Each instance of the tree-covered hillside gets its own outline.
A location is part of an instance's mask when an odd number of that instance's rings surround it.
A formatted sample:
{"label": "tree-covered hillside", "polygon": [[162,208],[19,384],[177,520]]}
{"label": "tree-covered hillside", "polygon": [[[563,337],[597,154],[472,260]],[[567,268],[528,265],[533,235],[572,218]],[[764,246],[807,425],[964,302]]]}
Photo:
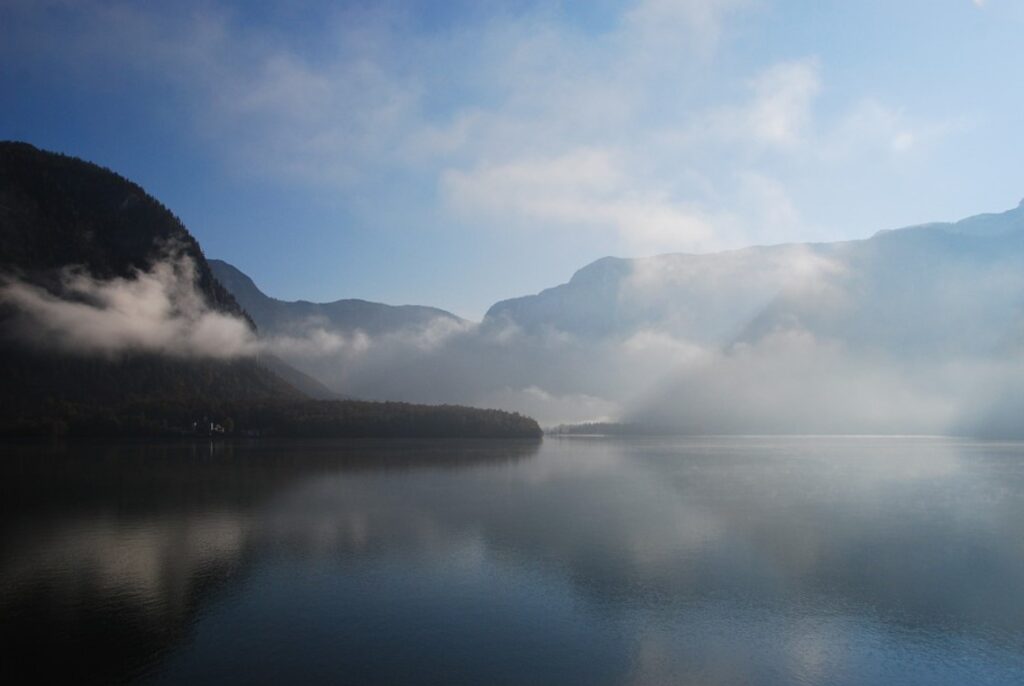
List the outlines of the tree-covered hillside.
{"label": "tree-covered hillside", "polygon": [[0,375],[0,436],[135,436],[217,434],[308,436],[537,436],[541,431],[534,420],[511,413],[450,406],[441,407],[310,399],[323,387],[261,351],[251,319],[213,274],[197,241],[168,209],[135,184],[106,169],[72,157],[42,151],[24,143],[0,142]]}

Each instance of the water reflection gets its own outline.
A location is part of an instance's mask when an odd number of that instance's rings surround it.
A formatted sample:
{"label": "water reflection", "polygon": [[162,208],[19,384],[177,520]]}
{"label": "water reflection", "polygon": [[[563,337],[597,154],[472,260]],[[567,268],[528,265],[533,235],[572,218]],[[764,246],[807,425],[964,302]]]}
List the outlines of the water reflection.
{"label": "water reflection", "polygon": [[[1024,447],[938,439],[550,439],[544,443],[374,442],[125,447],[14,450],[4,465],[2,586],[4,669],[74,676],[77,681],[383,683],[686,683],[703,684],[1010,683],[1024,676],[1024,544],[1015,531],[1024,513]],[[30,657],[42,645],[52,659]]]}
{"label": "water reflection", "polygon": [[442,471],[478,465],[499,465],[524,459],[536,452],[538,443],[513,441],[485,442],[350,441],[342,443],[317,442],[87,446],[12,446],[4,460],[0,495],[4,504],[0,576],[4,673],[99,683],[128,678],[158,661],[162,653],[183,639],[204,605],[272,546],[297,552],[323,546],[330,539],[357,543],[361,540],[360,513],[319,511],[312,502],[303,511],[287,506],[289,491],[310,480],[342,474]]}

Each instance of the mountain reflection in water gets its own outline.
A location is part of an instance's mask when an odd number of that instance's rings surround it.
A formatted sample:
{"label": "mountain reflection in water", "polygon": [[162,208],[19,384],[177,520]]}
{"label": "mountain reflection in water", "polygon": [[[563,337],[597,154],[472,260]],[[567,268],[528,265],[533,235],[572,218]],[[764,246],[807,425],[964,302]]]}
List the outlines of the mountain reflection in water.
{"label": "mountain reflection in water", "polygon": [[1018,533],[1024,512],[1024,446],[926,438],[768,438],[576,439],[531,442],[375,441],[10,448],[2,465],[3,539],[0,561],[3,675],[93,683],[120,681],[211,683],[683,683],[708,684],[1010,683],[1024,679],[1024,544]]}

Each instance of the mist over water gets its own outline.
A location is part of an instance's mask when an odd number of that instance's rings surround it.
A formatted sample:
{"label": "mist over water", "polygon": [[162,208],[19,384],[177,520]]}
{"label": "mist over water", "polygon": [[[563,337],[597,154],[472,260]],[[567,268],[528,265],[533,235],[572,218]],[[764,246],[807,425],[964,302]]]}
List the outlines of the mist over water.
{"label": "mist over water", "polygon": [[1024,203],[1022,195],[1024,2],[1008,0],[801,3],[778,0],[453,1],[0,0],[0,202],[0,684],[299,686],[1024,686]]}
{"label": "mist over water", "polygon": [[[684,434],[920,434],[1020,437],[1024,431],[1018,419],[1024,407],[1024,207],[1004,213],[881,233],[868,240],[829,244],[779,245],[703,255],[672,254],[640,259],[604,258],[578,271],[569,282],[530,296],[497,303],[478,324],[426,307],[408,320],[394,307],[387,325],[369,315],[361,324],[309,314],[260,321],[259,302],[249,308],[260,328],[257,332],[241,317],[211,308],[197,289],[195,264],[171,253],[129,278],[102,280],[74,268],[65,269],[57,287],[51,290],[8,276],[0,288],[0,301],[15,312],[8,331],[35,345],[79,354],[113,356],[137,350],[189,357],[228,358],[272,353],[346,397],[471,405],[519,411],[549,426],[590,421],[621,421]],[[312,304],[295,303],[306,313]]]}
{"label": "mist over water", "polygon": [[1024,511],[1024,446],[925,438],[681,438],[677,439],[548,439],[543,443],[386,441],[18,448],[4,461],[1,491],[7,505],[0,568],[5,676],[18,673],[86,683],[277,682],[331,683],[846,684],[1007,684],[1024,671],[1024,553],[1017,534]]}
{"label": "mist over water", "polygon": [[779,245],[703,255],[672,254],[640,259],[605,258],[581,269],[566,284],[494,305],[479,324],[436,318],[372,334],[319,320],[295,320],[263,334],[272,341],[286,334],[337,345],[284,347],[282,357],[340,392],[359,397],[483,405],[525,412],[547,426],[588,421],[623,421],[686,434],[930,434],[1020,437],[1024,360],[1024,209],[978,216],[953,224],[937,224],[880,233],[869,239],[842,243]]}

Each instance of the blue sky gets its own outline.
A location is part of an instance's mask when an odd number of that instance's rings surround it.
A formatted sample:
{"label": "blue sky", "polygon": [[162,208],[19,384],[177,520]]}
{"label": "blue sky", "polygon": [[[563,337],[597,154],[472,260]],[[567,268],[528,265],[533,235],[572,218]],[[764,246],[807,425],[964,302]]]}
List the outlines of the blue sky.
{"label": "blue sky", "polygon": [[755,244],[864,237],[880,229],[1008,209],[1024,197],[1024,92],[1019,83],[1024,59],[1024,4],[1016,0],[922,0],[786,2],[769,0],[663,0],[556,2],[135,2],[0,0],[0,138],[21,140],[102,163],[139,182],[179,215],[211,256],[233,261],[274,297],[326,300],[344,297],[436,305],[475,319],[494,301],[555,286],[593,258],[681,251],[703,252]]}

